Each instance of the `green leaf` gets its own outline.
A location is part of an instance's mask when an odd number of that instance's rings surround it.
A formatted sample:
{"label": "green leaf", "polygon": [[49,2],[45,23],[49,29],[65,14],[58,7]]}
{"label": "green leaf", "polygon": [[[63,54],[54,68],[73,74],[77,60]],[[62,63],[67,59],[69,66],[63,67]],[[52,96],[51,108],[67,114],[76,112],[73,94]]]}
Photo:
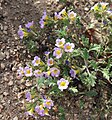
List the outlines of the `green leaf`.
{"label": "green leaf", "polygon": [[96,61],[92,60],[88,62],[90,62],[90,67],[93,67],[93,69],[97,69],[98,67],[98,63]]}
{"label": "green leaf", "polygon": [[98,52],[99,50],[100,52],[101,46],[102,45],[95,44],[91,44],[91,46],[89,50],[89,51],[93,51],[93,50]]}
{"label": "green leaf", "polygon": [[78,91],[76,87],[72,87],[68,89],[74,93],[78,92]]}
{"label": "green leaf", "polygon": [[83,54],[82,55],[85,60],[88,60],[89,56],[88,50],[85,48],[83,50]]}
{"label": "green leaf", "polygon": [[50,86],[48,87],[56,85],[56,80],[55,80],[50,77],[51,78],[46,79],[45,81],[45,85]]}
{"label": "green leaf", "polygon": [[83,45],[87,46],[89,43],[89,39],[87,38],[83,35],[81,38],[82,40]]}
{"label": "green leaf", "polygon": [[89,89],[90,91],[90,88],[95,86],[96,82],[95,79],[96,81],[96,76],[94,75],[95,73],[96,72],[89,74],[89,77],[88,74],[87,75],[85,71],[84,75],[85,73],[84,77],[82,74],[81,80]]}
{"label": "green leaf", "polygon": [[103,73],[103,77],[105,77],[108,81],[110,77],[109,73],[109,69],[105,68],[106,69],[102,69],[101,72]]}
{"label": "green leaf", "polygon": [[85,108],[84,107],[84,101],[83,100],[79,100],[79,104],[81,109]]}
{"label": "green leaf", "polygon": [[76,57],[76,56],[80,56],[80,51],[79,53],[80,49],[75,49],[73,52],[73,56]]}
{"label": "green leaf", "polygon": [[54,95],[54,94],[59,96],[60,90],[59,90],[57,85],[53,86],[52,87],[48,92],[49,95]]}
{"label": "green leaf", "polygon": [[58,110],[59,108],[59,119],[61,120],[65,120],[65,111],[63,107],[59,106]]}
{"label": "green leaf", "polygon": [[39,90],[44,84],[45,78],[43,77],[41,77],[37,79],[37,84]]}
{"label": "green leaf", "polygon": [[56,31],[60,37],[65,37],[67,35],[66,28],[65,26],[63,29],[57,30]]}
{"label": "green leaf", "polygon": [[95,78],[96,80],[96,76],[95,76],[91,74],[89,74],[88,81],[89,84],[87,85],[94,87],[96,83]]}
{"label": "green leaf", "polygon": [[93,97],[97,95],[98,93],[94,90],[89,91],[85,92],[85,95],[89,97]]}

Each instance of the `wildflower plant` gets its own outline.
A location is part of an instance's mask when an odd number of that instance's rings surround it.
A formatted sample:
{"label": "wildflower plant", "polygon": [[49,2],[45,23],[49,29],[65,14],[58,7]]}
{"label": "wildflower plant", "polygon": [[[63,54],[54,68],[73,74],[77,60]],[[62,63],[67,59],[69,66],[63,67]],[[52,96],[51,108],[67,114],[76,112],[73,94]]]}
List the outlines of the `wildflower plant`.
{"label": "wildflower plant", "polygon": [[[18,76],[22,79],[32,81],[33,85],[30,91],[26,92],[26,106],[27,114],[31,115],[36,118],[37,114],[41,116],[50,115],[49,113],[55,105],[52,99],[53,97],[62,96],[69,93],[73,95],[73,93],[76,95],[83,92],[84,95],[89,91],[92,91],[89,93],[94,95],[96,91],[92,90],[97,84],[101,84],[101,82],[107,84],[112,84],[112,71],[111,73],[112,65],[112,48],[110,44],[112,43],[111,39],[112,37],[112,22],[111,24],[112,16],[111,11],[109,7],[109,3],[98,2],[90,9],[90,13],[94,14],[96,20],[101,20],[100,29],[97,29],[93,23],[88,24],[86,27],[83,24],[84,20],[76,11],[72,5],[67,8],[66,7],[59,12],[55,12],[51,17],[47,15],[46,10],[40,20],[39,25],[41,29],[41,33],[36,33],[36,29],[35,24],[33,21],[26,24],[24,29],[20,24],[18,34],[23,41],[28,41],[31,37],[34,44],[34,49],[36,46],[35,42],[40,42],[37,38],[40,38],[42,32],[49,32],[46,42],[51,45],[49,49],[43,53],[42,57],[36,55],[33,60],[25,67],[20,67],[18,70]],[[99,35],[101,40],[97,40],[98,38],[94,36],[94,31]],[[83,91],[79,88],[80,84],[83,89]],[[105,31],[106,33],[105,37],[104,35]],[[103,22],[106,21],[106,24]]]}

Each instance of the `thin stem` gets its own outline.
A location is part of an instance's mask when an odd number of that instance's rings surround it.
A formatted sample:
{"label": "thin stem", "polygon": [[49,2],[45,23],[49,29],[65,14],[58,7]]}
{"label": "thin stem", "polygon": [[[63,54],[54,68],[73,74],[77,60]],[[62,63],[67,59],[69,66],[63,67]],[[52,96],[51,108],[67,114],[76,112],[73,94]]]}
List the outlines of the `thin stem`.
{"label": "thin stem", "polygon": [[87,60],[84,59],[85,64],[87,73],[90,75],[90,70],[89,72]]}

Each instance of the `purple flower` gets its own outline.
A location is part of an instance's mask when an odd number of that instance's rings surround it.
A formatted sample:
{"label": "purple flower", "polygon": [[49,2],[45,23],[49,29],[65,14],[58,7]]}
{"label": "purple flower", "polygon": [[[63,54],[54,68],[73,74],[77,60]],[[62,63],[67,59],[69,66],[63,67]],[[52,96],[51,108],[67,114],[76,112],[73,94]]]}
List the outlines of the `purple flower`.
{"label": "purple flower", "polygon": [[54,55],[57,59],[61,58],[62,54],[62,50],[59,48],[54,48],[53,57]]}
{"label": "purple flower", "polygon": [[67,60],[65,62],[66,65],[69,65],[70,62]]}
{"label": "purple flower", "polygon": [[42,77],[43,75],[42,71],[40,70],[35,70],[34,73],[35,77]]}
{"label": "purple flower", "polygon": [[50,108],[54,105],[52,100],[46,99],[45,99],[43,104],[44,106],[45,107],[49,109],[52,109]]}
{"label": "purple flower", "polygon": [[17,75],[18,73],[19,77],[23,77],[24,73],[24,71],[23,67],[19,67],[18,71],[17,69]]}
{"label": "purple flower", "polygon": [[66,8],[63,8],[65,9],[61,9],[63,10],[59,12],[59,15],[65,15],[63,16],[67,15]]}
{"label": "purple flower", "polygon": [[32,27],[34,23],[34,21],[30,22],[29,21],[26,25],[25,23],[25,27],[28,28],[28,29]]}
{"label": "purple flower", "polygon": [[72,69],[70,71],[71,77],[75,78],[76,76],[76,71]]}
{"label": "purple flower", "polygon": [[39,22],[41,28],[44,28],[45,22],[46,21],[43,21],[47,19],[47,15],[45,10],[43,14],[43,15]]}
{"label": "purple flower", "polygon": [[56,44],[54,44],[58,47],[63,47],[64,43],[65,43],[65,39],[63,37],[62,39],[58,39],[56,40]]}
{"label": "purple flower", "polygon": [[45,24],[43,19],[42,18],[39,22],[41,29],[42,27],[43,29]]}
{"label": "purple flower", "polygon": [[52,72],[48,71],[47,72],[43,72],[45,78],[49,78],[50,77],[50,73]]}
{"label": "purple flower", "polygon": [[68,13],[68,16],[71,21],[74,21],[77,15],[77,14],[72,11]]}
{"label": "purple flower", "polygon": [[72,52],[74,48],[74,44],[73,43],[69,43],[69,42],[65,44],[64,47],[65,52]]}
{"label": "purple flower", "polygon": [[111,18],[112,20],[112,10],[108,10],[106,11],[109,16],[109,18]]}
{"label": "purple flower", "polygon": [[47,56],[51,53],[47,51],[45,53],[46,57]]}
{"label": "purple flower", "polygon": [[42,106],[37,106],[36,105],[35,110],[40,116],[44,116],[45,114],[44,115],[44,110]]}
{"label": "purple flower", "polygon": [[24,95],[26,96],[26,101],[30,101],[31,100],[31,96],[30,92],[28,92]]}
{"label": "purple flower", "polygon": [[32,60],[32,64],[35,66],[38,66],[40,63],[40,58],[37,56],[35,56],[33,62]]}
{"label": "purple flower", "polygon": [[43,106],[43,105],[38,106],[38,105],[35,107],[35,111],[41,116],[50,115],[48,113],[48,109],[44,109]]}
{"label": "purple flower", "polygon": [[33,117],[35,117],[33,113],[33,109],[28,110],[30,111],[25,112],[25,115],[29,115]]}
{"label": "purple flower", "polygon": [[60,70],[55,67],[51,68],[50,67],[51,76],[56,77],[58,77],[60,73]]}
{"label": "purple flower", "polygon": [[24,33],[22,29],[22,28],[21,24],[19,27],[18,34],[21,39],[23,39],[24,35]]}
{"label": "purple flower", "polygon": [[45,20],[47,16],[46,10],[44,10],[43,14],[42,19]]}
{"label": "purple flower", "polygon": [[31,77],[32,75],[32,68],[29,68],[27,65],[24,69],[24,73],[26,77]]}
{"label": "purple flower", "polygon": [[69,84],[68,80],[66,80],[63,78],[61,78],[61,79],[57,81],[58,88],[62,91],[65,89],[67,89]]}
{"label": "purple flower", "polygon": [[61,16],[61,15],[56,12],[54,14],[55,20],[63,18]]}
{"label": "purple flower", "polygon": [[53,58],[51,58],[47,60],[47,64],[48,66],[52,66],[54,63],[54,62]]}

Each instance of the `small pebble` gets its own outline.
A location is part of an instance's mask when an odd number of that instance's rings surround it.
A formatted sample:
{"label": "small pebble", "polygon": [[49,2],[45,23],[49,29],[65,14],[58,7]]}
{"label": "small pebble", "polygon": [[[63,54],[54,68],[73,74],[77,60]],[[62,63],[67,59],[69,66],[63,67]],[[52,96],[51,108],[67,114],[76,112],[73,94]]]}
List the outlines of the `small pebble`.
{"label": "small pebble", "polygon": [[11,81],[7,84],[10,86],[14,85],[13,84],[13,81]]}
{"label": "small pebble", "polygon": [[10,93],[4,92],[3,95],[6,96]]}
{"label": "small pebble", "polygon": [[5,53],[1,52],[0,53],[0,60],[3,60],[5,57]]}
{"label": "small pebble", "polygon": [[84,10],[87,11],[90,9],[86,7],[85,6]]}
{"label": "small pebble", "polygon": [[12,119],[14,120],[18,120],[18,117],[17,116]]}
{"label": "small pebble", "polygon": [[5,69],[5,64],[3,63],[1,63],[1,69]]}

